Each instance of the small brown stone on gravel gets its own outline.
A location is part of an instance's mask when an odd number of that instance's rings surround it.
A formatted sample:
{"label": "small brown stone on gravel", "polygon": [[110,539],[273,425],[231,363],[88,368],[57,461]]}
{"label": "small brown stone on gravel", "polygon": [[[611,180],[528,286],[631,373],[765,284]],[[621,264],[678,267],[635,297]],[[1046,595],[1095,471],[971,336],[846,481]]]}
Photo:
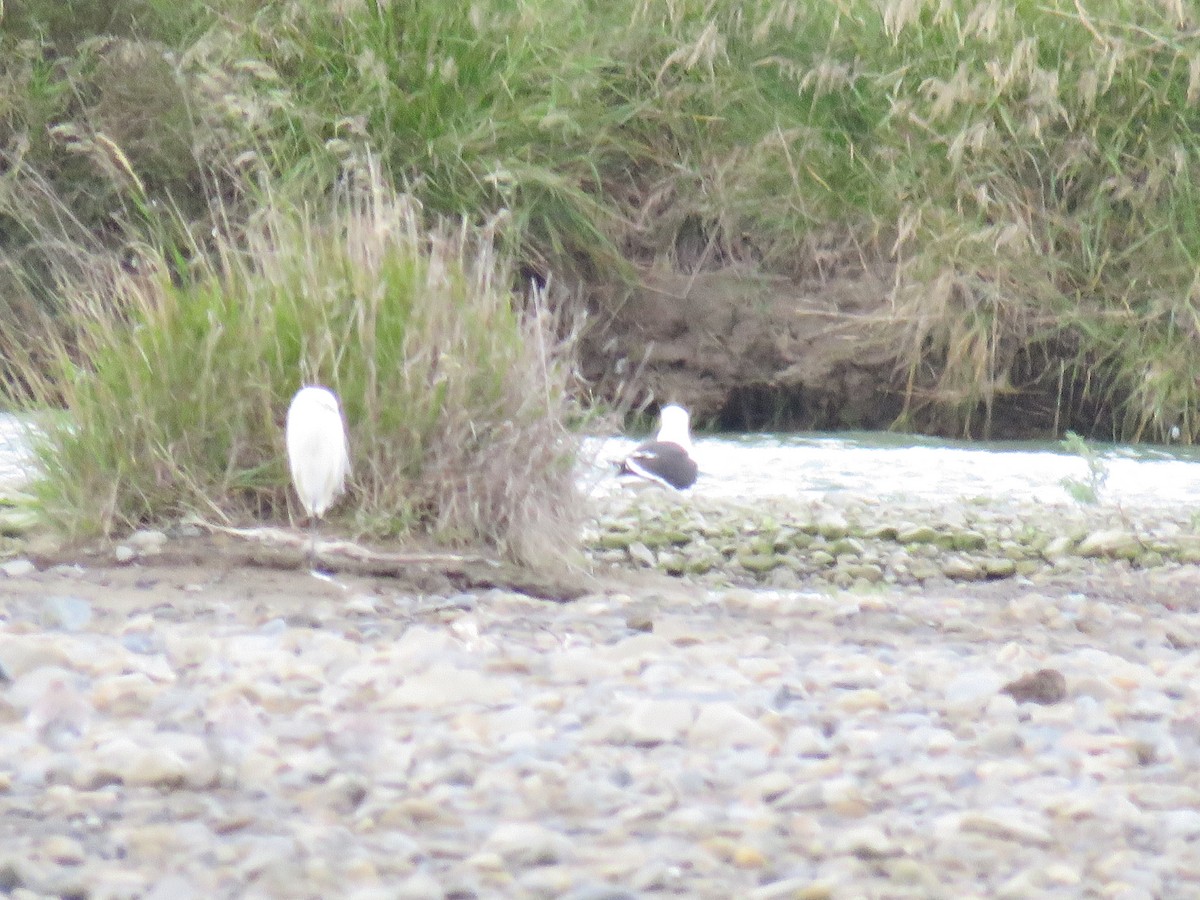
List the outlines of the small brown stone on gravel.
{"label": "small brown stone on gravel", "polygon": [[626,621],[627,627],[634,631],[645,632],[652,632],[654,628],[654,623],[652,617],[644,613],[636,613],[630,615]]}
{"label": "small brown stone on gravel", "polygon": [[1018,703],[1031,702],[1046,705],[1058,703],[1065,699],[1067,693],[1065,677],[1057,670],[1049,669],[1043,669],[1028,674],[1007,684],[1001,689],[1001,693],[1010,694]]}

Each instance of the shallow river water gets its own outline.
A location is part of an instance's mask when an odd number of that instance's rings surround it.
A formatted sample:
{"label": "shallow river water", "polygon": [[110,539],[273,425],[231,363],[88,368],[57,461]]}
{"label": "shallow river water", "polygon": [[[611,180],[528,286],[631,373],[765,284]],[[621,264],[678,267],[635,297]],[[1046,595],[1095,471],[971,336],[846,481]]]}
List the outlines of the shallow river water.
{"label": "shallow river water", "polygon": [[[1059,504],[1075,502],[1064,486],[1064,480],[1083,482],[1089,477],[1087,460],[1052,443],[1016,442],[959,442],[888,433],[842,433],[838,434],[756,434],[697,438],[693,453],[702,471],[694,491],[721,498],[843,498],[874,497],[892,504],[950,502],[981,498]],[[1200,504],[1200,452],[1191,447],[1140,447],[1092,444],[1108,476],[1099,492],[1105,499],[1128,508],[1156,507],[1173,504]],[[584,452],[595,459],[584,480],[597,490],[604,490],[611,464],[637,445],[632,439],[615,438],[588,444]]]}
{"label": "shallow river water", "polygon": [[[751,434],[696,438],[694,451],[701,473],[694,492],[717,498],[877,498],[893,504],[951,502],[981,498],[1060,504],[1074,503],[1063,480],[1085,481],[1089,475],[1086,460],[1054,443],[1016,442],[960,442],[886,433],[833,433],[829,434]],[[1200,504],[1200,448],[1189,447],[1095,445],[1108,475],[1101,492],[1106,500],[1131,508],[1160,507],[1175,504]],[[580,479],[587,489],[602,493],[616,488],[611,466],[638,444],[634,438],[617,437],[585,441]],[[28,450],[21,423],[0,413],[0,491],[25,481]]]}

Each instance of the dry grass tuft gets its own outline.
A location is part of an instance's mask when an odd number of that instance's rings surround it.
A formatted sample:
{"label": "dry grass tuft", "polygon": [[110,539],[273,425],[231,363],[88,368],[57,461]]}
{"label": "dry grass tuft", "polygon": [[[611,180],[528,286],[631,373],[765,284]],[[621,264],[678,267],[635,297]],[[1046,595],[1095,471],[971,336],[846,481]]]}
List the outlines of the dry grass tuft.
{"label": "dry grass tuft", "polygon": [[565,389],[568,348],[555,340],[553,323],[535,295],[526,313],[511,292],[507,266],[494,252],[491,237],[463,225],[425,231],[412,199],[395,193],[374,164],[360,167],[334,201],[295,206],[269,194],[242,231],[218,234],[209,254],[196,254],[190,267],[147,248],[137,275],[110,254],[96,253],[82,281],[75,266],[59,271],[69,328],[52,341],[49,372],[27,355],[13,360],[32,391],[34,405],[65,401],[66,413],[48,423],[37,451],[44,472],[35,492],[43,512],[71,534],[106,534],[193,513],[225,523],[284,517],[289,507],[282,425],[287,402],[301,383],[320,382],[340,392],[349,423],[355,472],[349,499],[340,506],[343,527],[372,536],[429,535],[442,544],[487,544],[526,564],[563,559],[572,546],[579,506],[571,473],[576,444],[564,424],[569,404]]}

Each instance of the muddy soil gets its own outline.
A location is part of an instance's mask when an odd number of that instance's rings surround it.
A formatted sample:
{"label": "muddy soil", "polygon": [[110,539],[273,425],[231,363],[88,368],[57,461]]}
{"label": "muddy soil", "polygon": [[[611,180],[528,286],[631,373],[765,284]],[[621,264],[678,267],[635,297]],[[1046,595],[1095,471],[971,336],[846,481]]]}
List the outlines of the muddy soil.
{"label": "muddy soil", "polygon": [[[904,345],[914,324],[893,297],[894,265],[843,251],[801,278],[770,277],[745,264],[685,273],[666,267],[648,267],[639,273],[640,283],[591,310],[581,349],[581,373],[596,395],[637,407],[677,402],[691,409],[697,422],[721,430],[879,430],[899,426],[909,431],[969,438],[1058,438],[1069,428],[1087,436],[1107,416],[1086,397],[1065,396],[1060,370],[1046,362],[1054,347],[999,347],[1001,371],[986,403],[964,400],[964,388],[940,385],[941,367],[935,350],[929,348],[916,371],[910,371],[912,350]],[[982,397],[987,385],[970,388]]]}

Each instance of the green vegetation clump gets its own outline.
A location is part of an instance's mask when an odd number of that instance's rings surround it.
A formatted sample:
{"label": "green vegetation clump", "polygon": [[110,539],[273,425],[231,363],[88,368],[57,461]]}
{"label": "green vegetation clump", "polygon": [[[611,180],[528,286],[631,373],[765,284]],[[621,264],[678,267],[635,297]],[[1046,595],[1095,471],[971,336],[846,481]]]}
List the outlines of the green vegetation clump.
{"label": "green vegetation clump", "polygon": [[1087,470],[1086,478],[1065,477],[1059,481],[1063,487],[1074,500],[1082,505],[1094,505],[1099,503],[1110,473],[1107,461],[1101,451],[1091,445],[1076,433],[1069,432],[1060,444],[1064,451],[1078,455],[1086,464]]}
{"label": "green vegetation clump", "polygon": [[43,474],[34,487],[39,506],[55,523],[74,534],[110,533],[188,514],[224,522],[282,518],[290,497],[282,426],[289,400],[302,383],[322,383],[339,392],[349,426],[354,473],[349,498],[340,505],[345,527],[376,537],[424,532],[447,544],[493,544],[520,561],[535,562],[561,557],[571,547],[579,508],[571,474],[575,447],[563,421],[567,410],[565,357],[538,297],[524,314],[489,238],[465,226],[425,231],[412,198],[392,192],[375,167],[367,164],[331,202],[291,203],[269,196],[241,231],[214,235],[208,253],[195,253],[190,270],[146,247],[136,270],[111,257],[95,256],[92,277],[62,284],[73,340],[50,337],[50,370],[43,381],[31,381],[35,403],[62,401],[67,415],[46,421],[36,447]]}
{"label": "green vegetation clump", "polygon": [[311,196],[331,191],[346,161],[372,152],[429,214],[489,223],[522,270],[583,284],[594,309],[615,296],[641,266],[715,267],[735,263],[773,274],[814,279],[851,267],[873,268],[893,288],[878,325],[895,350],[909,426],[964,430],[996,401],[1033,385],[1056,400],[1066,424],[1108,437],[1161,437],[1178,424],[1185,440],[1200,437],[1200,316],[1200,23],[1192,6],[1169,0],[1048,0],[1042,4],[996,0],[686,0],[665,4],[634,0],[567,4],[538,0],[281,2],[118,0],[104,6],[57,0],[8,0],[0,41],[0,152],[25,166],[0,166],[0,253],[17,269],[38,258],[2,183],[27,166],[41,172],[98,240],[120,243],[154,227],[129,190],[175,206],[197,234],[213,226],[212,190],[235,220],[252,214],[239,189],[241,171],[260,167]]}

